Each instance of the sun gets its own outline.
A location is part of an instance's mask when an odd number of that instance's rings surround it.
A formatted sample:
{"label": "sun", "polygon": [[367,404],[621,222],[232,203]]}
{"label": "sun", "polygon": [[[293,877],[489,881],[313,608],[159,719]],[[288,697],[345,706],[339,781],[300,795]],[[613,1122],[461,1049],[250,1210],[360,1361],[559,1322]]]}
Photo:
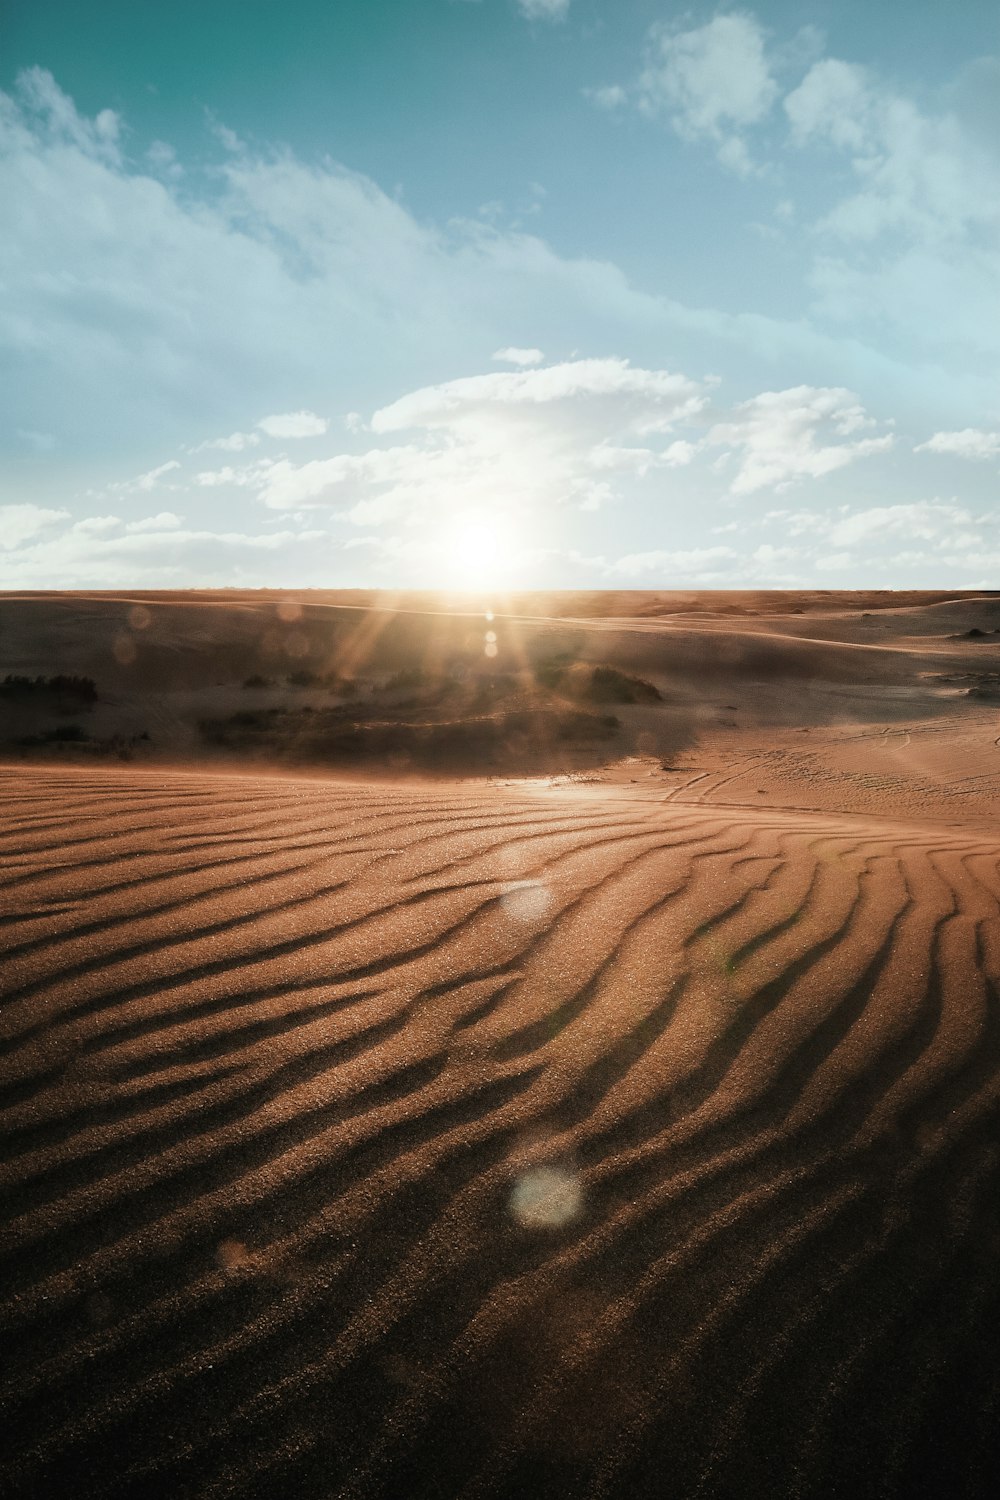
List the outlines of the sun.
{"label": "sun", "polygon": [[464,512],[454,518],[440,533],[438,548],[443,586],[455,589],[478,589],[496,587],[510,582],[517,561],[515,535],[508,519],[481,512]]}

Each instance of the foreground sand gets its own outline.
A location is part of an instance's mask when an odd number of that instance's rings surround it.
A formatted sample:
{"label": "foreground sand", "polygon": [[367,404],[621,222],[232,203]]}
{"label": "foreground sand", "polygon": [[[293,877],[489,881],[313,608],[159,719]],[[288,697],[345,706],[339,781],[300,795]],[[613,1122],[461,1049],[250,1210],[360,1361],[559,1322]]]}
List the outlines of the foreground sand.
{"label": "foreground sand", "polygon": [[864,816],[688,802],[661,788],[385,787],[158,771],[20,768],[2,771],[1,972],[4,1418],[0,1490],[32,1496],[898,1496],[994,1493],[1000,1382],[994,1346],[1000,1299],[1000,882],[996,825]]}

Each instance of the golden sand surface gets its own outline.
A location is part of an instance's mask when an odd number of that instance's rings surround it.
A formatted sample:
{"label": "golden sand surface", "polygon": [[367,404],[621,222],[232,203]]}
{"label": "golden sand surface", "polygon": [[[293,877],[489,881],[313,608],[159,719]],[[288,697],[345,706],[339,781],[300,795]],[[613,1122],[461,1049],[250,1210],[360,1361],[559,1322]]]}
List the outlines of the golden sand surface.
{"label": "golden sand surface", "polygon": [[891,1497],[993,1494],[998,1453],[1000,1264],[1000,841],[995,820],[994,710],[890,703],[879,665],[889,650],[895,672],[925,607],[847,648],[875,662],[870,695],[830,716],[830,698],[775,689],[773,712],[691,735],[671,771],[638,748],[593,778],[402,783],[135,766],[12,765],[0,770],[0,1125],[1,1491],[31,1497],[503,1497]]}

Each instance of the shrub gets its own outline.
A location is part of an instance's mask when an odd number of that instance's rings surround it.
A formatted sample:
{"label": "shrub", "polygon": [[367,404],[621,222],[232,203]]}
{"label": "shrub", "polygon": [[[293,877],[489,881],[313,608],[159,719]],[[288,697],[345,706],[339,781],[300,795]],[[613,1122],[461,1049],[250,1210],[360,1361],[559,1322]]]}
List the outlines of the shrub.
{"label": "shrub", "polygon": [[50,678],[40,675],[34,678],[24,675],[8,674],[0,685],[0,696],[12,699],[24,699],[41,695],[53,696],[63,699],[72,699],[80,705],[90,705],[97,701],[98,695],[96,685],[93,679],[62,674]]}
{"label": "shrub", "polygon": [[640,678],[629,676],[610,667],[598,666],[593,669],[587,696],[597,701],[621,703],[630,703],[662,701],[661,694],[654,685]]}

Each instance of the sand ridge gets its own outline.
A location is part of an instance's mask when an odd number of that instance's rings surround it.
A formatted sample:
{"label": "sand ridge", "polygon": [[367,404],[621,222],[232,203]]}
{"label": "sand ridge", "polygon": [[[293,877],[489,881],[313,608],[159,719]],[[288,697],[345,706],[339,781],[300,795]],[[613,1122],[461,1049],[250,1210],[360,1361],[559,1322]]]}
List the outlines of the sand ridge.
{"label": "sand ridge", "polygon": [[180,772],[16,767],[2,772],[0,1108],[6,1486],[16,1495],[730,1495],[987,1493],[999,1392],[987,1330],[997,1311],[1000,883],[994,826],[677,801],[636,788],[399,787]]}

